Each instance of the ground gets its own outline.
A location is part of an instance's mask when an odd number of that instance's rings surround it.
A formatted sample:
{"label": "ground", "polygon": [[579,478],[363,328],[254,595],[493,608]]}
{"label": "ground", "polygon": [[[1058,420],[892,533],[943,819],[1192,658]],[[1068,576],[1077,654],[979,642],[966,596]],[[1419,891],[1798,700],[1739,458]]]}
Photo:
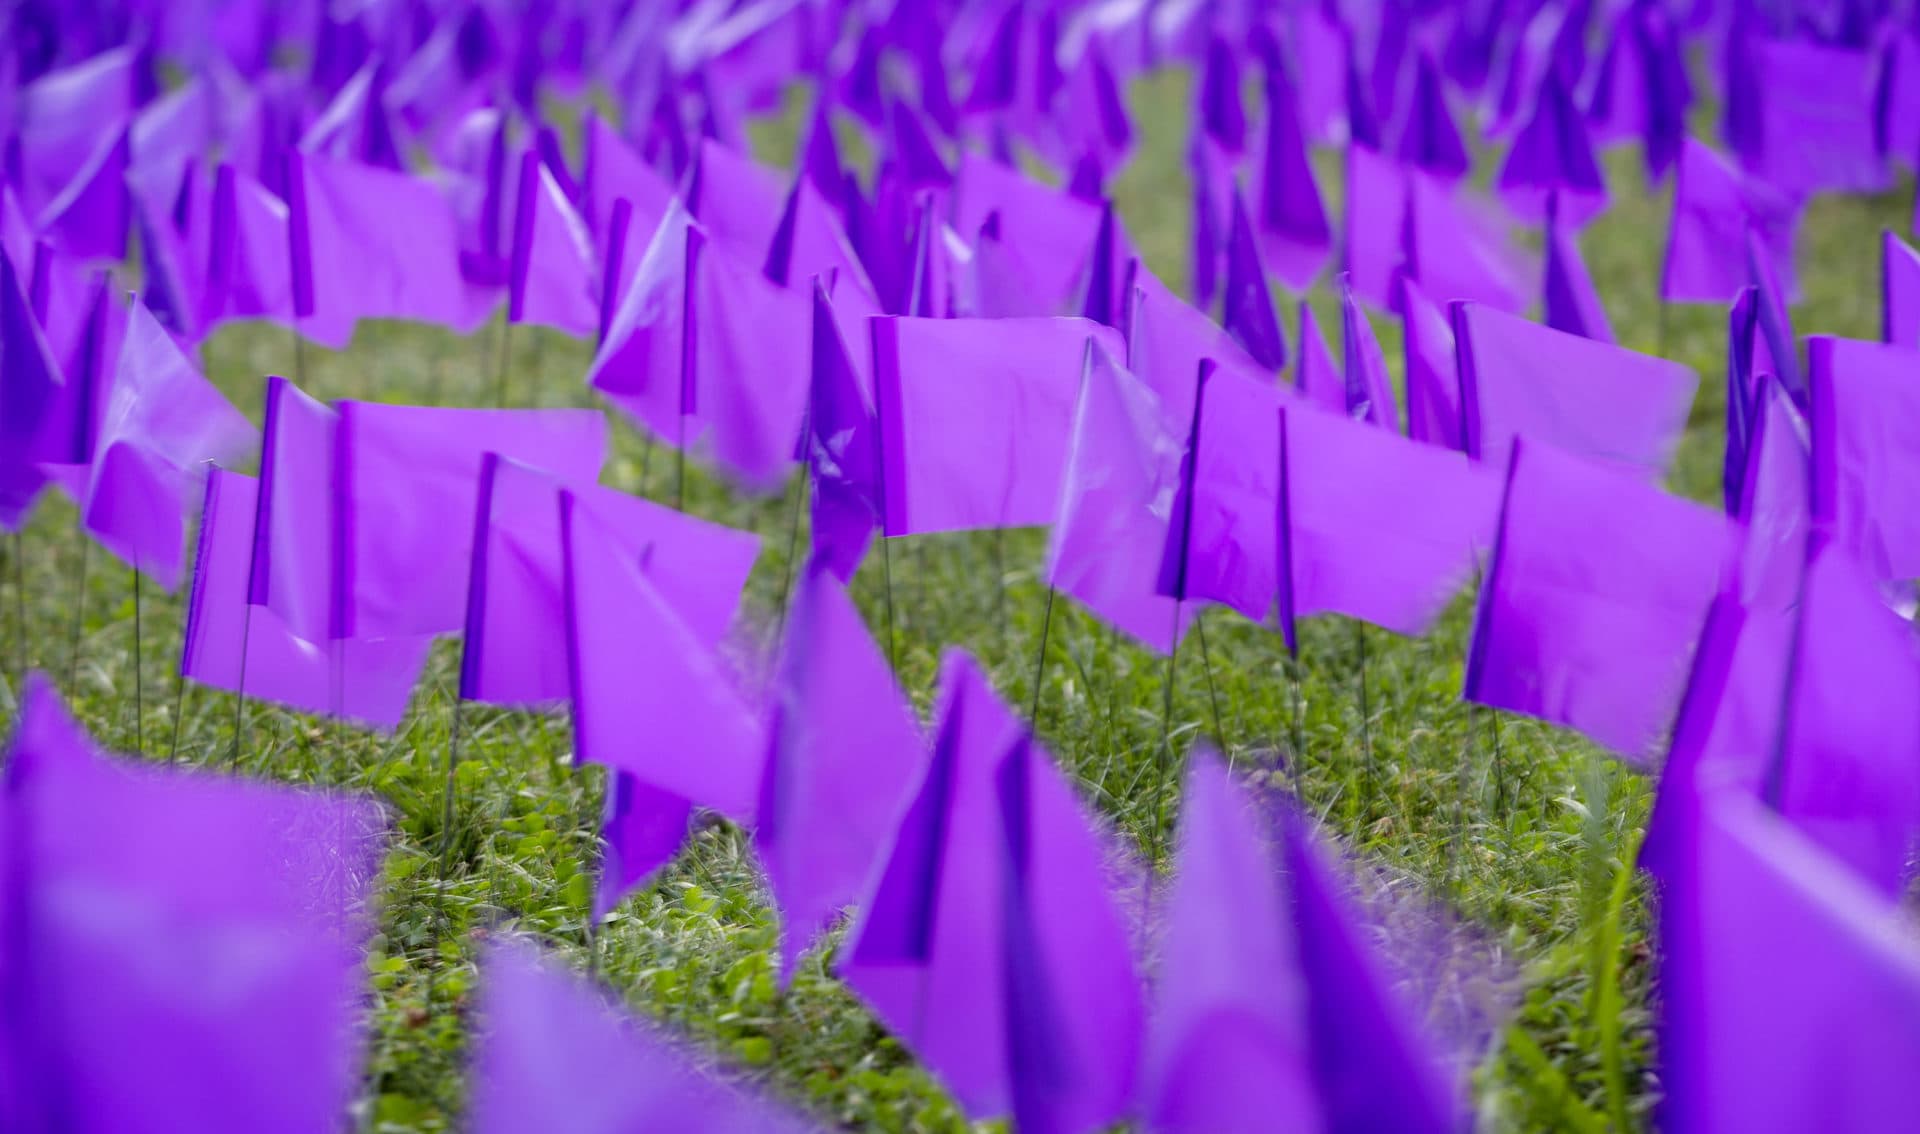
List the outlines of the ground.
{"label": "ground", "polygon": [[[1648,893],[1630,865],[1652,798],[1655,769],[1628,769],[1568,733],[1530,721],[1469,711],[1458,699],[1471,600],[1464,594],[1433,633],[1417,641],[1366,631],[1367,716],[1359,711],[1360,631],[1337,618],[1303,624],[1301,799],[1355,850],[1453,909],[1511,977],[1512,1012],[1473,1056],[1473,1099],[1483,1130],[1642,1126],[1660,1091],[1653,1053]],[[465,708],[450,878],[441,879],[442,797],[458,646],[442,643],[397,735],[380,738],[250,703],[242,770],[281,781],[341,784],[385,798],[394,823],[371,952],[370,1052],[359,1129],[437,1131],[458,1123],[476,951],[491,931],[531,933],[581,971],[603,777],[571,767],[567,718]],[[891,1130],[964,1129],[956,1106],[828,972],[828,949],[815,951],[786,995],[776,992],[773,920],[746,835],[722,824],[705,829],[675,865],[611,916],[598,941],[600,976],[639,1012],[686,1032],[700,1049],[835,1124]],[[94,735],[116,748],[134,747],[134,604],[129,572],[96,548],[85,573],[71,506],[54,501],[5,549],[4,668],[11,683],[22,660],[53,673]],[[1014,705],[1030,699],[1046,591],[1036,580],[1045,536],[1027,532],[905,540],[892,554],[901,679],[918,709],[928,712],[939,654],[955,644],[973,650]],[[1154,818],[1164,665],[1063,600],[1054,606],[1038,731],[1095,811],[1144,848]],[[1194,650],[1183,655],[1173,713],[1175,751],[1216,730],[1241,771],[1263,777],[1290,738],[1293,699],[1278,638],[1219,609],[1204,621],[1220,723]],[[500,340],[498,323],[466,341],[419,326],[365,326],[346,354],[307,348],[308,386],[318,397],[492,405]],[[1805,300],[1792,312],[1801,331],[1878,336],[1878,230],[1909,231],[1910,197],[1905,188],[1878,198],[1821,199],[1810,207],[1798,247]],[[1190,95],[1184,74],[1145,79],[1131,93],[1143,144],[1114,189],[1123,218],[1155,271],[1176,288],[1186,279],[1189,198],[1182,152]],[[1657,285],[1665,237],[1667,193],[1646,194],[1636,153],[1610,155],[1614,206],[1584,233],[1581,245],[1616,330],[1626,345],[1651,352],[1662,337]],[[233,754],[234,698],[175,682],[184,600],[147,585],[141,602],[140,731],[149,755],[199,765],[226,767]],[[1723,433],[1725,311],[1688,306],[1668,311],[1664,346],[1703,379],[1670,489],[1716,502]],[[766,537],[741,646],[769,634],[787,563],[792,498],[745,501],[693,471],[687,507]],[[266,373],[292,373],[292,340],[278,328],[224,329],[203,350],[209,374],[258,423]],[[512,337],[509,397],[514,404],[584,405],[585,345],[518,329]],[[670,498],[672,461],[620,424],[605,483]],[[762,158],[787,160],[805,107],[799,98],[785,116],[754,128]],[[882,628],[879,556],[872,556],[852,588],[872,627]],[[1399,370],[1398,326],[1375,315],[1389,365]],[[1340,162],[1322,159],[1323,191],[1337,203]],[[1311,298],[1330,327],[1331,296],[1324,284]]]}

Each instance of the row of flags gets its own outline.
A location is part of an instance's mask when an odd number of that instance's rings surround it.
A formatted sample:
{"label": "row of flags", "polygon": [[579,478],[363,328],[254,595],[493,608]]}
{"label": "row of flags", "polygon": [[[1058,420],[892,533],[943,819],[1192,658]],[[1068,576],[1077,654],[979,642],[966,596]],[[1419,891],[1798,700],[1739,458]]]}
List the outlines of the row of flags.
{"label": "row of flags", "polygon": [[[1466,1121],[1458,1065],[1410,1008],[1305,821],[1192,754],[1170,887],[1147,880],[968,656],[947,656],[932,722],[919,723],[844,588],[876,538],[1048,526],[1044,581],[1149,648],[1171,655],[1203,603],[1225,605],[1296,646],[1296,620],[1330,612],[1417,636],[1470,580],[1479,593],[1462,697],[1578,730],[1636,767],[1665,761],[1642,864],[1658,881],[1666,1129],[1791,1129],[1818,1114],[1863,1131],[1895,1123],[1920,1052],[1920,954],[1895,917],[1920,816],[1920,660],[1909,613],[1920,566],[1920,258],[1892,232],[1882,241],[1882,343],[1795,334],[1793,236],[1812,193],[1877,191],[1920,144],[1911,15],[1884,4],[1196,4],[1167,0],[849,5],[831,0],[710,0],[649,6],[372,3],[352,10],[238,1],[76,12],[18,4],[0,58],[0,523],[17,530],[48,486],[74,498],[87,535],[169,590],[185,578],[187,517],[200,513],[180,673],[208,685],[386,729],[399,724],[435,637],[463,638],[459,700],[571,710],[577,759],[610,771],[596,919],[673,858],[701,812],[749,827],[781,918],[781,974],[854,908],[835,971],[974,1115],[1032,1127],[1453,1129]],[[0,1113],[9,1129],[129,1129],[222,1111],[248,1129],[332,1126],[355,1088],[354,982],[381,825],[374,805],[119,764],[92,751],[44,684],[28,683],[5,776]],[[337,350],[370,318],[472,331],[504,314],[596,344],[585,382],[635,426],[764,494],[805,469],[813,539],[769,659],[744,666],[729,645],[758,538],[601,485],[610,427],[600,412],[326,402],[270,377],[259,432],[198,373],[191,352],[226,321],[264,320]],[[797,1129],[804,1121],[693,1074],[684,1056],[515,944],[488,955],[475,1125],[518,1130],[534,1113],[582,1130],[649,1122]],[[1650,182],[1674,181],[1660,299],[1730,307],[1722,507],[1661,491],[1697,393],[1691,369],[1617,346],[1577,237],[1608,204],[1599,147],[1637,142]],[[1130,77],[1171,63],[1193,70],[1191,303],[1154,276],[1106,191],[1136,140],[1122,94]],[[790,174],[746,157],[742,126],[804,76],[817,98]],[[1338,353],[1307,303],[1283,318],[1272,281],[1300,293],[1330,276],[1339,297]],[[575,158],[543,107],[596,89]],[[1718,151],[1688,131],[1702,72],[1723,110]],[[1340,146],[1345,175],[1338,221],[1319,185],[1313,147]],[[1487,195],[1471,184],[1473,134],[1504,147]],[[138,243],[141,294],[125,300],[109,269]],[[1399,389],[1371,320],[1402,324]],[[1544,257],[1526,255],[1515,227],[1543,227]],[[857,173],[839,143],[850,132],[874,160]],[[1021,170],[1022,154],[1052,166],[1059,188]]]}

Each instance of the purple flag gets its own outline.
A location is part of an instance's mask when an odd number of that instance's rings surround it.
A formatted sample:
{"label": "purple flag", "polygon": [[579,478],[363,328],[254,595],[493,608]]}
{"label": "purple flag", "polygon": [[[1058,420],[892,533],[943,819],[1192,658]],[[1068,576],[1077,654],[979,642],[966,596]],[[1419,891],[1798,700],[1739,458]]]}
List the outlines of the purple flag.
{"label": "purple flag", "polygon": [[209,313],[214,324],[230,320],[260,318],[293,327],[295,314],[290,259],[289,212],[287,205],[255,179],[226,162],[217,171],[213,201],[207,286]]}
{"label": "purple flag", "polygon": [[208,463],[235,459],[252,447],[256,436],[251,426],[192,365],[143,305],[133,302],[102,416],[83,508],[83,526],[112,553],[172,591],[182,570],[183,529],[189,498]]}
{"label": "purple flag", "polygon": [[1402,317],[1403,369],[1406,393],[1408,435],[1415,440],[1445,448],[1463,450],[1460,389],[1453,332],[1448,313],[1428,299],[1417,283],[1402,274],[1395,277],[1393,307]]}
{"label": "purple flag", "polygon": [[1663,1083],[1669,1084],[1660,1117],[1663,1129],[1694,1134],[1790,1131],[1809,1127],[1859,1132],[1899,1128],[1907,1119],[1912,1069],[1920,1063],[1920,957],[1892,903],[1866,889],[1852,872],[1751,802],[1702,786],[1684,845],[1684,865],[1669,882],[1661,903],[1658,981],[1663,991],[1659,1033]]}
{"label": "purple flag", "polygon": [[1142,1111],[1153,1129],[1171,1134],[1245,1130],[1270,1122],[1275,1129],[1315,1130],[1322,1124],[1322,1106],[1309,1042],[1307,1001],[1313,993],[1303,982],[1285,892],[1264,819],[1211,752],[1201,749],[1190,755],[1172,891],[1162,914],[1166,927],[1149,1036]]}
{"label": "purple flag", "polygon": [[748,824],[753,821],[765,743],[759,721],[714,647],[703,643],[647,576],[645,568],[569,490],[560,495],[568,654],[576,759],[629,773],[645,785]]}
{"label": "purple flag", "polygon": [[121,132],[130,122],[135,109],[134,73],[138,56],[133,48],[123,46],[96,55],[80,63],[43,74],[18,90],[9,129],[18,144],[18,183],[23,206],[34,216],[45,216],[50,202],[78,180],[90,164],[97,165],[103,154],[118,146]]}
{"label": "purple flag", "polygon": [[1302,408],[1286,407],[1279,412],[1284,485],[1277,510],[1279,554],[1286,575],[1280,588],[1282,624],[1290,638],[1295,618],[1330,612],[1358,618],[1411,637],[1425,633],[1491,550],[1500,504],[1499,478],[1455,452],[1420,444],[1361,422]]}
{"label": "purple flag", "polygon": [[132,215],[131,200],[126,183],[131,151],[128,132],[124,130],[116,137],[106,137],[70,181],[44,207],[35,225],[66,253],[82,260],[118,261],[124,257]]}
{"label": "purple flag", "polygon": [[299,711],[335,715],[388,731],[399,725],[432,643],[427,636],[380,639],[301,639],[273,609],[248,603],[259,485],[254,478],[216,468],[208,472],[180,661],[180,675],[205,685],[283,704]]}
{"label": "purple flag", "polygon": [[1578,233],[1560,222],[1556,198],[1549,200],[1546,241],[1543,323],[1555,329],[1609,344],[1616,342],[1602,304],[1580,254]]}
{"label": "purple flag", "polygon": [[583,131],[582,212],[602,249],[609,238],[614,203],[623,198],[629,201],[634,211],[632,228],[643,237],[652,233],[668,213],[675,194],[673,185],[654,170],[615,130],[595,114],[590,114]]}
{"label": "purple flag", "polygon": [[1702,142],[1689,137],[1680,153],[1660,294],[1662,301],[1725,304],[1751,280],[1746,251],[1747,231],[1753,229],[1770,254],[1771,264],[1784,283],[1783,301],[1797,295],[1792,248],[1800,214],[1799,205],[1782,192],[1748,177]]}
{"label": "purple flag", "polygon": [[1401,162],[1442,178],[1459,179],[1470,171],[1470,157],[1447,101],[1444,81],[1431,53],[1422,51],[1419,57],[1411,102],[1397,140],[1396,153]]}
{"label": "purple flag", "polygon": [[1657,479],[1668,465],[1684,430],[1697,379],[1691,370],[1679,364],[1555,330],[1491,308],[1465,303],[1451,307],[1461,387],[1465,449],[1470,456],[1495,468],[1504,465],[1510,447],[1524,434],[1530,441],[1631,470],[1647,480]]}
{"label": "purple flag", "polygon": [[[1043,1108],[1055,1118],[1040,1129],[1091,1130],[1120,1119],[1132,1098],[1141,1020],[1139,987],[1108,881],[1108,850],[1052,762],[997,699],[970,657],[955,651],[943,663],[938,730],[924,781],[896,830],[888,860],[858,918],[840,969],[843,978],[952,1090],[971,1116],[979,1118]],[[1051,1043],[1035,1053],[1036,1013],[1043,1011]]]}
{"label": "purple flag", "polygon": [[1309,158],[1297,96],[1292,81],[1283,69],[1269,72],[1265,83],[1267,112],[1257,194],[1257,224],[1263,260],[1288,287],[1304,293],[1316,279],[1333,245],[1331,228]]}
{"label": "purple flag", "polygon": [[1399,414],[1383,355],[1368,320],[1357,302],[1347,276],[1341,279],[1344,370],[1344,411],[1348,416],[1397,433],[1399,428]]}
{"label": "purple flag", "polygon": [[470,285],[460,275],[458,234],[450,206],[431,184],[406,174],[298,152],[289,155],[289,240],[296,330],[317,342],[341,350],[351,340],[354,326],[362,318],[401,318],[441,325],[463,334],[473,333],[487,318],[496,298],[490,291]]}
{"label": "purple flag", "polygon": [[1745,47],[1751,82],[1731,87],[1728,102],[1745,97],[1757,98],[1758,106],[1750,110],[1752,129],[1728,140],[1747,170],[1796,198],[1823,191],[1876,192],[1887,188],[1891,177],[1877,132],[1875,108],[1879,61],[1873,52],[1808,41],[1753,38]]}
{"label": "purple flag", "polygon": [[836,293],[844,298],[856,291],[873,307],[878,303],[874,288],[832,210],[808,178],[796,178],[789,193],[762,271],[768,279],[780,286],[800,290],[815,276],[834,282]]}
{"label": "purple flag", "polygon": [[1227,155],[1238,156],[1245,150],[1247,129],[1240,70],[1232,47],[1216,34],[1208,40],[1199,77],[1197,113],[1200,127]]}
{"label": "purple flag", "polygon": [[364,64],[338,91],[301,134],[297,144],[303,152],[395,171],[404,171],[399,138],[386,108],[387,68],[377,57]]}
{"label": "purple flag", "polygon": [[522,155],[508,282],[508,320],[548,326],[577,338],[596,336],[600,322],[600,283],[593,244],[585,223],[566,197],[552,171],[532,149]]}
{"label": "purple flag", "polygon": [[1390,304],[1392,281],[1404,265],[1405,222],[1410,208],[1408,174],[1395,162],[1364,146],[1352,145],[1346,153],[1346,203],[1341,265],[1362,297],[1381,308]]}
{"label": "purple flag", "polygon": [[47,480],[41,462],[72,463],[88,459],[90,452],[78,451],[78,424],[72,419],[73,405],[60,368],[29,305],[26,286],[11,257],[0,250],[0,408],[0,519],[0,527],[17,531]]}
{"label": "purple flag", "polygon": [[1920,348],[1920,255],[1890,230],[1882,232],[1882,342],[1908,348]]}
{"label": "purple flag", "polygon": [[600,834],[601,862],[590,914],[596,924],[617,908],[621,901],[672,861],[693,831],[694,805],[682,796],[660,788],[621,768],[608,768]]}
{"label": "purple flag", "polygon": [[1816,524],[1827,526],[1877,582],[1920,579],[1920,384],[1913,379],[1920,353],[1905,348],[1816,335],[1808,340],[1811,395],[1813,513]]}
{"label": "purple flag", "polygon": [[1754,396],[1754,420],[1740,468],[1740,480],[1732,486],[1733,507],[1729,512],[1745,526],[1740,568],[1742,600],[1774,610],[1791,608],[1798,600],[1811,522],[1811,463],[1807,423],[1779,381],[1763,374]]}
{"label": "purple flag", "polygon": [[1103,619],[1160,652],[1169,651],[1184,627],[1174,624],[1175,602],[1156,593],[1160,558],[1168,538],[1169,520],[1180,471],[1180,446],[1151,391],[1095,343],[1088,343],[1057,517],[1052,530],[1045,574],[1050,585],[1081,601]]}
{"label": "purple flag", "polygon": [[756,264],[763,262],[778,225],[786,190],[781,175],[709,137],[701,140],[697,160],[684,195],[688,208],[698,219],[703,229],[732,256]]}
{"label": "purple flag", "polygon": [[163,1128],[188,1115],[207,1131],[273,1130],[319,1132],[335,1129],[360,1084],[363,954],[372,926],[368,907],[385,825],[379,807],[365,801],[111,760],[98,752],[65,713],[48,681],[29,680],[4,779],[6,946],[0,950],[0,990],[8,1007],[0,1032],[0,1121],[10,1130],[133,1131]]}
{"label": "purple flag", "polygon": [[1288,352],[1284,334],[1279,322],[1253,230],[1239,193],[1234,189],[1230,194],[1230,225],[1226,255],[1226,276],[1222,305],[1222,326],[1265,371],[1276,372],[1285,369]]}
{"label": "purple flag", "polygon": [[844,582],[856,572],[880,517],[880,444],[872,402],[871,350],[865,348],[870,307],[857,295],[850,304],[834,305],[818,278],[814,282],[811,340],[811,371],[806,433],[803,444],[813,489],[811,500],[812,554]]}
{"label": "purple flag", "polygon": [[1131,286],[1122,289],[1131,296],[1123,323],[1127,340],[1127,368],[1151,389],[1161,404],[1163,421],[1176,436],[1184,436],[1192,421],[1197,369],[1203,359],[1258,380],[1266,377],[1245,350],[1201,311],[1175,295],[1137,258],[1128,265]]}
{"label": "purple flag", "polygon": [[789,981],[801,955],[857,897],[882,864],[894,831],[926,764],[924,745],[911,710],[848,596],[826,568],[816,562],[804,568],[788,615],[770,696],[767,753],[753,838],[782,918],[780,949],[782,982]]}
{"label": "purple flag", "polygon": [[[1538,267],[1513,244],[1507,223],[1487,202],[1470,194],[1464,187],[1450,185],[1417,171],[1406,171],[1405,215],[1400,230],[1405,271],[1436,299],[1467,300],[1518,313],[1531,304]],[[1365,299],[1379,306],[1388,306],[1391,294],[1375,295],[1362,288],[1356,276],[1356,287]],[[1384,283],[1391,289],[1391,276]]]}
{"label": "purple flag", "polygon": [[1577,229],[1607,207],[1607,188],[1587,132],[1586,122],[1558,71],[1550,68],[1537,90],[1531,118],[1515,137],[1496,182],[1502,198],[1523,221],[1538,222],[1546,218],[1549,199],[1557,199],[1560,221]]}
{"label": "purple flag", "polygon": [[1279,409],[1285,397],[1279,388],[1235,372],[1203,364],[1182,474],[1157,585],[1158,593],[1176,598],[1213,600],[1230,606],[1252,621],[1264,623],[1274,605],[1279,578],[1276,527],[1279,475]]}
{"label": "purple flag", "polygon": [[1085,343],[1090,337],[1115,357],[1122,352],[1120,337],[1111,329],[1078,317],[986,320],[886,317],[870,320],[875,398],[882,436],[884,531],[888,536],[976,528],[1035,526],[1051,523],[1056,515]]}
{"label": "purple flag", "polygon": [[568,694],[563,565],[557,497],[564,486],[573,492],[576,506],[591,512],[624,555],[643,566],[644,574],[703,648],[716,649],[732,623],[759,549],[759,538],[584,480],[566,484],[554,474],[489,452],[482,458],[466,602],[460,695],[466,699],[513,705],[532,705],[564,699]]}
{"label": "purple flag", "polygon": [[[975,153],[963,155],[953,193],[953,227],[962,234],[978,233],[991,214],[998,214],[1000,239],[1028,275],[1027,288],[1038,307],[1036,313],[1057,314],[1077,313],[1087,274],[1089,254],[1095,249],[1104,211],[1098,203],[1084,201],[1033,180]],[[1115,262],[1122,263],[1133,254],[1130,240],[1118,233]]]}
{"label": "purple flag", "polygon": [[1307,299],[1303,297],[1299,303],[1299,324],[1300,354],[1296,364],[1294,383],[1296,389],[1305,400],[1334,413],[1345,413],[1347,409],[1347,391],[1344,372],[1334,358]]}
{"label": "purple flag", "polygon": [[1628,474],[1534,442],[1516,440],[1512,447],[1498,541],[1482,585],[1462,697],[1575,728],[1627,760],[1640,763],[1670,723],[1688,673],[1691,655],[1728,558],[1730,530],[1722,516],[1665,493]]}
{"label": "purple flag", "polygon": [[705,1061],[623,1012],[597,988],[559,970],[555,962],[538,956],[531,947],[510,939],[489,947],[482,971],[482,1027],[473,1059],[471,1121],[476,1134],[507,1134],[534,1129],[603,1134],[643,1129],[746,1134],[801,1134],[812,1125],[705,1074],[699,1067]]}

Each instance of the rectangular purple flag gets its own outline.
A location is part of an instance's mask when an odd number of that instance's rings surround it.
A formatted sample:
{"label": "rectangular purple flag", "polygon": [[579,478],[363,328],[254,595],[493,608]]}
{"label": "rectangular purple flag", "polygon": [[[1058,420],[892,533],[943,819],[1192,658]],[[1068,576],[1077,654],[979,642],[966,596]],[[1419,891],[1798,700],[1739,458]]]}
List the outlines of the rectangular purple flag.
{"label": "rectangular purple flag", "polygon": [[1202,366],[1203,376],[1158,582],[1158,593],[1176,598],[1223,602],[1251,620],[1264,624],[1275,603],[1279,576],[1276,524],[1279,481],[1279,410],[1286,400],[1280,389],[1227,370]]}
{"label": "rectangular purple flag", "polygon": [[1920,348],[1920,255],[1890,229],[1882,232],[1882,342],[1908,348]]}
{"label": "rectangular purple flag", "polygon": [[1750,281],[1746,252],[1747,230],[1756,232],[1784,286],[1783,300],[1791,300],[1798,292],[1794,267],[1794,241],[1801,210],[1798,201],[1780,190],[1745,175],[1727,159],[1691,136],[1684,144],[1679,159],[1660,292],[1662,301],[1725,304]]}
{"label": "rectangular purple flag", "polygon": [[596,254],[585,223],[568,200],[550,168],[543,164],[531,149],[522,158],[508,282],[508,319],[547,326],[579,338],[590,338],[599,332],[600,279]]}
{"label": "rectangular purple flag", "polygon": [[1920,382],[1914,381],[1920,353],[1907,348],[1816,335],[1808,340],[1811,395],[1813,513],[1816,523],[1830,525],[1836,536],[1879,582],[1920,579]]}
{"label": "rectangular purple flag", "polygon": [[1126,368],[1150,388],[1161,404],[1164,423],[1178,436],[1184,436],[1191,423],[1196,387],[1195,377],[1201,360],[1210,360],[1223,369],[1235,370],[1259,382],[1264,377],[1258,364],[1209,316],[1170,291],[1140,260],[1130,262],[1128,275],[1132,282],[1122,323],[1127,342]]}
{"label": "rectangular purple flag", "polygon": [[1694,647],[1727,563],[1731,533],[1726,519],[1698,505],[1670,495],[1625,472],[1531,441],[1514,441],[1498,539],[1482,585],[1462,697],[1574,728],[1631,762],[1643,762],[1671,722],[1687,677]]}
{"label": "rectangular purple flag", "polygon": [[1461,399],[1453,331],[1448,311],[1431,300],[1415,281],[1400,273],[1394,283],[1394,308],[1402,319],[1403,365],[1407,412],[1407,433],[1412,439],[1447,449],[1463,450]]}

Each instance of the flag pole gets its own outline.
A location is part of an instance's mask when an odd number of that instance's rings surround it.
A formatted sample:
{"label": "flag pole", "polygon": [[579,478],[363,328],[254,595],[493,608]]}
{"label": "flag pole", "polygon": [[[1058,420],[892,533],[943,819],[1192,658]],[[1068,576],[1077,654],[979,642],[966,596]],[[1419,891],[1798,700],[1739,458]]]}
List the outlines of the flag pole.
{"label": "flag pole", "polygon": [[76,688],[78,663],[83,626],[89,563],[90,540],[83,529],[77,529],[80,538],[79,565],[75,588],[75,608],[70,631],[69,652],[67,671],[67,696],[73,696]]}
{"label": "flag pole", "polygon": [[238,678],[236,685],[235,698],[233,739],[230,766],[237,769],[243,752],[245,739],[245,682],[249,651],[252,603],[248,601],[245,606]]}
{"label": "flag pole", "polygon": [[1173,708],[1180,640],[1180,622],[1183,600],[1176,596],[1172,623],[1173,631],[1164,673],[1161,738],[1157,758],[1156,778],[1149,836],[1149,871],[1157,869],[1161,848],[1161,834],[1166,793],[1171,771],[1172,758],[1170,724]]}
{"label": "flag pole", "polygon": [[1366,623],[1355,618],[1355,641],[1358,664],[1358,697],[1366,790],[1363,799],[1361,823],[1373,809],[1377,788],[1377,769],[1371,737]]}
{"label": "flag pole", "polygon": [[1228,753],[1229,771],[1233,768],[1232,746],[1223,728],[1208,647],[1204,630],[1204,616],[1205,610],[1204,606],[1196,610],[1194,624],[1199,646],[1206,688],[1208,695],[1215,739]]}
{"label": "flag pole", "polygon": [[1035,664],[1035,670],[1030,698],[1030,709],[1028,719],[1028,732],[1037,737],[1039,725],[1038,711],[1040,706],[1053,607],[1056,590],[1049,581],[1046,591],[1042,628]]}
{"label": "flag pole", "polygon": [[143,734],[143,645],[141,603],[143,586],[141,570],[136,565],[133,569],[134,685],[135,693],[134,716],[134,752],[144,753]]}
{"label": "flag pole", "polygon": [[24,686],[29,666],[29,656],[26,608],[24,597],[26,585],[26,563],[24,553],[24,539],[22,530],[15,530],[12,534],[12,545],[15,569],[16,656],[18,681]]}

